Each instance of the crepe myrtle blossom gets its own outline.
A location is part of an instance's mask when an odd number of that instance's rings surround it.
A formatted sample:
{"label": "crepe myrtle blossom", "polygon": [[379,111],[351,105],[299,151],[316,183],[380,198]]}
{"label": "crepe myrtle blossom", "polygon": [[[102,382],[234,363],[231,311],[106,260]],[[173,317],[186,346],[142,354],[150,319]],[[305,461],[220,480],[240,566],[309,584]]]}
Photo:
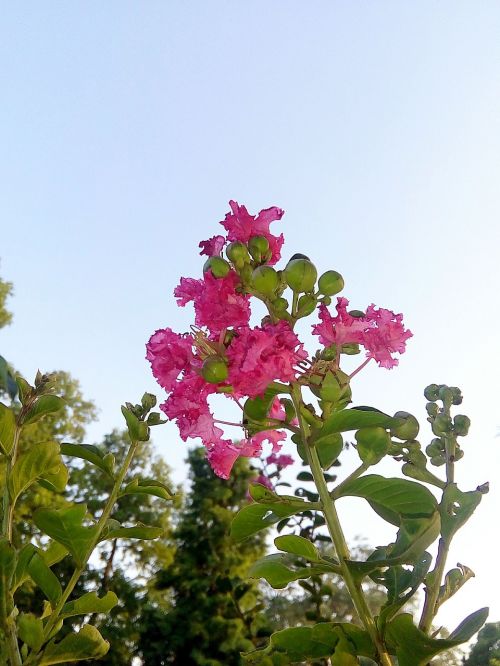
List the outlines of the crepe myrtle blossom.
{"label": "crepe myrtle blossom", "polygon": [[336,306],[337,316],[333,318],[325,304],[319,307],[319,316],[321,323],[312,326],[313,334],[318,336],[322,344],[326,346],[334,344],[340,347],[344,344],[359,344],[365,348],[367,359],[374,359],[382,367],[390,369],[399,363],[398,359],[392,357],[394,353],[404,353],[406,346],[406,340],[413,336],[412,332],[404,328],[402,315],[383,308],[376,309],[373,304],[368,307],[366,313],[362,316],[352,316],[347,310],[349,302],[346,298],[338,297]]}
{"label": "crepe myrtle blossom", "polygon": [[271,453],[266,459],[266,464],[274,464],[279,467],[283,468],[294,464],[294,460],[292,456],[285,454],[281,454]]}
{"label": "crepe myrtle blossom", "polygon": [[226,242],[225,236],[217,235],[205,241],[201,241],[198,246],[201,248],[200,255],[215,256],[220,255],[223,249]]}
{"label": "crepe myrtle blossom", "polygon": [[236,291],[239,281],[237,274],[232,270],[224,278],[215,278],[208,270],[204,275],[203,279],[181,278],[180,284],[173,290],[179,306],[184,306],[193,300],[195,313],[195,324],[202,328],[206,327],[211,333],[218,333],[227,328],[245,326],[249,323],[250,315],[249,295],[244,295]]}
{"label": "crepe myrtle blossom", "polygon": [[244,205],[240,205],[234,201],[229,201],[231,212],[226,214],[225,219],[221,223],[228,233],[227,237],[228,241],[238,241],[246,243],[254,236],[263,236],[268,240],[271,253],[271,257],[268,263],[273,266],[281,257],[281,248],[284,242],[284,238],[283,234],[276,236],[270,233],[270,224],[275,221],[279,221],[283,217],[284,212],[281,208],[273,207],[260,211],[258,215],[254,216],[249,213]]}

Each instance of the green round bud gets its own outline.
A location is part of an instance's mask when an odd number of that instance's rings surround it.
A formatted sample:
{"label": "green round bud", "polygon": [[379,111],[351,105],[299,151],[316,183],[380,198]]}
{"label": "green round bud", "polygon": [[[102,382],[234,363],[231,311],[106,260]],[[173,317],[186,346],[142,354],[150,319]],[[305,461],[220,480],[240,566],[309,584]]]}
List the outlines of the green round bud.
{"label": "green round bud", "polygon": [[370,464],[375,464],[380,461],[388,450],[391,444],[391,439],[389,434],[385,428],[378,426],[370,426],[359,429],[355,434],[355,438],[358,444],[358,452],[364,462],[370,462]]}
{"label": "green round bud", "polygon": [[435,435],[442,435],[451,431],[452,425],[451,418],[443,414],[438,414],[431,425],[432,431]]}
{"label": "green round bud", "polygon": [[227,365],[223,359],[217,356],[210,356],[205,359],[203,364],[201,373],[205,381],[216,384],[225,381],[228,376],[228,369]]}
{"label": "green round bud", "polygon": [[452,394],[452,404],[457,406],[461,404],[463,400],[462,393],[461,395],[461,390],[457,387],[450,387],[450,390]]}
{"label": "green round bud", "polygon": [[340,370],[336,370],[335,373],[329,370],[318,384],[310,384],[309,386],[313,394],[317,397],[326,402],[332,402],[338,404],[346,404],[351,400],[352,392],[349,383],[349,376],[344,373]]}
{"label": "green round bud", "polygon": [[430,384],[425,388],[424,393],[425,398],[429,401],[434,402],[439,399],[439,389],[440,389],[439,385],[435,384]]}
{"label": "green round bud", "polygon": [[439,409],[437,404],[433,402],[429,402],[426,404],[426,408],[427,414],[431,417],[435,417],[438,413],[438,409]]}
{"label": "green round bud", "polygon": [[311,294],[305,294],[299,298],[298,305],[297,315],[299,318],[307,316],[311,314],[316,308],[317,302],[316,297]]}
{"label": "green round bud", "polygon": [[229,260],[237,266],[239,267],[246,263],[250,263],[250,256],[247,248],[245,244],[241,242],[235,241],[229,244],[226,249],[226,254]]}
{"label": "green round bud", "polygon": [[455,415],[453,422],[453,427],[454,433],[458,436],[467,436],[471,423],[469,417],[462,415]]}
{"label": "green round bud", "polygon": [[257,292],[265,296],[273,296],[278,288],[279,282],[279,277],[275,269],[266,265],[255,268],[252,274],[251,283]]}
{"label": "green round bud", "polygon": [[448,403],[451,405],[453,401],[453,393],[451,389],[447,386],[442,384],[439,388],[439,399],[444,403]]}
{"label": "green round bud", "polygon": [[426,448],[426,454],[431,458],[435,456],[439,455],[443,453],[445,449],[445,444],[443,440],[439,438],[434,438]]}
{"label": "green round bud", "polygon": [[332,296],[340,292],[344,287],[344,281],[342,275],[336,271],[332,270],[326,272],[321,275],[318,281],[318,286],[319,292],[327,296]]}
{"label": "green round bud", "polygon": [[432,465],[436,466],[440,466],[444,465],[446,461],[446,457],[443,455],[440,455],[432,457],[430,461]]}
{"label": "green round bud", "polygon": [[322,296],[324,297],[320,298],[320,302],[325,305],[328,306],[331,304],[332,300],[330,296]]}
{"label": "green round bud", "polygon": [[355,343],[347,343],[343,344],[341,349],[341,353],[348,355],[355,355],[360,353],[360,348],[359,344]]}
{"label": "green round bud", "polygon": [[365,314],[363,311],[357,310],[354,309],[354,310],[349,311],[348,314],[352,317],[357,318],[361,318],[365,316]]}
{"label": "green round bud", "polygon": [[321,352],[320,357],[323,361],[324,360],[330,361],[336,359],[337,353],[337,347],[334,343],[328,347],[325,347]]}
{"label": "green round bud", "polygon": [[262,236],[254,236],[249,239],[248,244],[248,249],[252,257],[255,261],[259,263],[266,259],[268,255],[269,251],[269,242],[266,237]]}
{"label": "green round bud", "polygon": [[277,312],[281,313],[286,311],[288,307],[289,303],[288,302],[285,298],[280,297],[272,301],[272,305],[274,310]]}
{"label": "green round bud", "polygon": [[214,277],[219,278],[226,277],[230,270],[230,266],[228,262],[222,258],[218,256],[213,256],[208,258],[204,265],[203,270],[204,273],[210,271]]}
{"label": "green round bud", "polygon": [[416,418],[410,413],[403,411],[399,411],[394,414],[394,418],[402,421],[402,424],[391,427],[390,431],[392,435],[402,440],[411,440],[415,439],[419,431],[419,424]]}
{"label": "green round bud", "polygon": [[287,285],[295,292],[309,292],[313,290],[317,277],[317,271],[313,263],[307,259],[298,258],[290,261],[284,269],[284,275]]}

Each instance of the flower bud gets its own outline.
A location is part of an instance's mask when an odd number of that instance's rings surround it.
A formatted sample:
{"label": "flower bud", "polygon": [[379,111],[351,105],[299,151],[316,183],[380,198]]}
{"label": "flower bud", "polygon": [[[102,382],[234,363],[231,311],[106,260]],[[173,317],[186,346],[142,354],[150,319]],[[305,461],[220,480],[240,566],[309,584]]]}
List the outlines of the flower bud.
{"label": "flower bud", "polygon": [[452,394],[452,404],[457,406],[461,404],[463,399],[461,392],[461,390],[457,387],[449,387]]}
{"label": "flower bud", "polygon": [[425,398],[429,401],[434,402],[439,399],[439,389],[440,389],[439,385],[435,384],[430,384],[425,388],[424,393]]}
{"label": "flower bud", "polygon": [[317,301],[315,296],[311,294],[305,294],[299,298],[298,304],[297,317],[301,318],[310,315],[316,308]]}
{"label": "flower bud", "polygon": [[300,258],[289,261],[284,270],[284,275],[287,285],[295,292],[309,292],[313,290],[317,276],[317,271],[314,265],[310,260]]}
{"label": "flower bud", "polygon": [[435,435],[442,435],[450,432],[452,428],[451,418],[443,414],[438,414],[435,418],[431,425],[432,431]]}
{"label": "flower bud", "polygon": [[284,298],[280,297],[272,301],[272,305],[274,310],[279,313],[284,313],[287,309],[289,304],[287,300]]}
{"label": "flower bud", "polygon": [[320,357],[323,361],[324,360],[330,361],[335,359],[337,355],[337,345],[333,344],[327,347],[325,347],[321,352]]}
{"label": "flower bud", "polygon": [[445,444],[443,440],[439,438],[434,438],[431,442],[426,448],[426,453],[430,458],[440,455],[444,452],[445,448]]}
{"label": "flower bud", "polygon": [[391,427],[390,431],[392,435],[402,440],[410,440],[415,439],[419,431],[419,424],[416,418],[410,413],[403,411],[399,411],[394,414],[394,418],[402,421],[402,424]]}
{"label": "flower bud", "polygon": [[246,263],[250,263],[250,256],[247,248],[245,244],[238,241],[234,241],[229,244],[226,249],[226,254],[229,260],[239,269]]}
{"label": "flower bud", "polygon": [[386,454],[391,444],[391,439],[389,434],[383,427],[377,426],[371,426],[360,429],[354,434],[358,445],[358,453],[362,461],[367,464],[372,465],[377,464]]}
{"label": "flower bud", "polygon": [[432,457],[430,461],[432,465],[437,466],[441,466],[445,464],[446,460],[446,456],[442,454],[437,456]]}
{"label": "flower bud", "polygon": [[427,414],[431,417],[435,417],[438,413],[438,409],[439,409],[437,404],[433,402],[429,402],[426,404],[426,408]]}
{"label": "flower bud", "polygon": [[265,261],[267,256],[269,252],[269,242],[266,237],[262,236],[252,236],[248,242],[248,249],[253,259],[258,263]]}
{"label": "flower bud", "polygon": [[348,355],[355,355],[360,353],[360,348],[359,344],[355,343],[345,343],[347,344],[343,344],[341,349],[341,353]]}
{"label": "flower bud", "polygon": [[454,433],[458,436],[466,436],[469,430],[471,422],[468,416],[462,415],[455,415],[453,422],[453,427]]}
{"label": "flower bud", "polygon": [[365,317],[365,313],[362,311],[354,309],[355,310],[351,310],[347,313],[352,317],[357,318],[361,318]]}
{"label": "flower bud", "polygon": [[324,297],[320,298],[320,302],[325,305],[328,306],[331,304],[332,300],[330,296],[322,296]]}
{"label": "flower bud", "polygon": [[322,274],[319,279],[318,284],[318,288],[319,292],[327,296],[332,296],[340,292],[344,287],[344,282],[343,278],[339,272],[331,270]]}
{"label": "flower bud", "polygon": [[208,356],[205,360],[203,364],[201,373],[205,381],[216,384],[225,381],[228,375],[228,367],[224,360],[218,356]]}
{"label": "flower bud", "polygon": [[349,382],[349,376],[344,373],[340,370],[334,372],[328,371],[322,379],[320,383],[311,383],[310,388],[314,395],[327,402],[347,404],[351,399],[352,394]]}
{"label": "flower bud", "polygon": [[262,295],[270,297],[274,295],[279,285],[279,277],[276,271],[272,267],[265,265],[256,268],[252,274],[251,282],[256,291]]}
{"label": "flower bud", "polygon": [[228,262],[222,258],[218,256],[213,256],[208,258],[204,265],[203,270],[204,273],[211,271],[212,275],[216,278],[223,278],[228,274],[230,270],[230,266]]}

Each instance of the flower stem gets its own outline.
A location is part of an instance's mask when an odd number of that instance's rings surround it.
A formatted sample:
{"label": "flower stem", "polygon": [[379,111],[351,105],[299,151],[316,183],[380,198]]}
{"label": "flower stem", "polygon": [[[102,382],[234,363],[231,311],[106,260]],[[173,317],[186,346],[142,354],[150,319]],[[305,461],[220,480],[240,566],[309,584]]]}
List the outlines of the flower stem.
{"label": "flower stem", "polygon": [[307,426],[304,422],[300,411],[301,397],[300,386],[295,384],[292,389],[292,398],[299,421],[303,442],[307,457],[320,499],[327,527],[334,544],[342,575],[356,610],[362,623],[369,634],[377,650],[379,657],[379,665],[384,666],[392,666],[392,662],[379,634],[374,620],[369,609],[360,584],[354,580],[346,562],[350,559],[350,554],[334,503],[327,486],[316,449],[307,442]]}

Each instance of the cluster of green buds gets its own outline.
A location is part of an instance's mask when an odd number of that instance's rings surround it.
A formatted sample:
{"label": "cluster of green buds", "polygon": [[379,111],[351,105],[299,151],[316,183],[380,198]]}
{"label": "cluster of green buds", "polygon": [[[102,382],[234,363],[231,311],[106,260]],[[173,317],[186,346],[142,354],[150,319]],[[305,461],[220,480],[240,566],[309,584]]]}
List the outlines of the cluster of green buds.
{"label": "cluster of green buds", "polygon": [[142,397],[140,404],[133,404],[127,401],[122,408],[122,413],[126,421],[129,433],[132,440],[143,441],[148,441],[150,436],[150,427],[166,423],[166,419],[162,419],[160,412],[152,411],[156,405],[157,401],[156,397],[152,394],[146,392]]}
{"label": "cluster of green buds", "polygon": [[[426,452],[434,466],[440,466],[448,462],[455,462],[463,457],[463,453],[457,441],[457,437],[467,436],[470,425],[470,420],[467,416],[458,414],[453,419],[450,414],[451,405],[459,405],[463,402],[460,389],[456,387],[449,387],[445,385],[432,384],[426,387],[424,394],[427,400],[426,409],[428,416],[428,420],[431,425],[432,431],[435,436],[427,447]],[[441,406],[437,403],[441,401]]]}

